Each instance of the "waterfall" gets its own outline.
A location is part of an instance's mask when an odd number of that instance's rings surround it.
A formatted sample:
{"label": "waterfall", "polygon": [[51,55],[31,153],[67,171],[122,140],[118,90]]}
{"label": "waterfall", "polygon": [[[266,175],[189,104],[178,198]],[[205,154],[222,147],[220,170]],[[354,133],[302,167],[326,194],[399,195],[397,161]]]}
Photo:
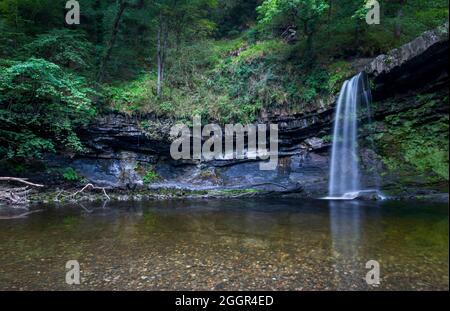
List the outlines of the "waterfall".
{"label": "waterfall", "polygon": [[366,73],[360,73],[351,79],[345,82],[341,90],[337,103],[333,137],[333,143],[330,173],[329,192],[329,196],[337,198],[351,198],[351,196],[361,190],[361,179],[359,167],[358,134],[358,113],[361,105],[365,105],[369,113],[371,95]]}

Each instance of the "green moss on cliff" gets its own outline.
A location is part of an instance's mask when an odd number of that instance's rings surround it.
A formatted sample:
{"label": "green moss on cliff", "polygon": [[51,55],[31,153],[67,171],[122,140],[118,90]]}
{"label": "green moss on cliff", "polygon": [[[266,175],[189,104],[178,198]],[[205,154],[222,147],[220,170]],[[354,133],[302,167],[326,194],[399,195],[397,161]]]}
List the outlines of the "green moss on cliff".
{"label": "green moss on cliff", "polygon": [[445,108],[448,103],[448,95],[436,94],[430,94],[417,96],[415,108],[411,109],[391,115],[385,118],[383,126],[384,130],[375,136],[375,140],[383,157],[383,161],[389,170],[395,172],[400,176],[414,176],[414,178],[424,178],[429,182],[439,182],[444,181],[448,182],[449,178],[449,115]]}

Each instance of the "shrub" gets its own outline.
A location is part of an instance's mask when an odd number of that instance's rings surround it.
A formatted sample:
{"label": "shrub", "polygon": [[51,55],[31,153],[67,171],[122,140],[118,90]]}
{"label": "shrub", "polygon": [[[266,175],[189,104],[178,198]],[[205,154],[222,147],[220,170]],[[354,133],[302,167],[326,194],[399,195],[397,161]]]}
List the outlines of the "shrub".
{"label": "shrub", "polygon": [[23,47],[27,55],[38,58],[42,58],[48,61],[64,67],[83,72],[91,68],[93,60],[93,54],[94,46],[87,40],[86,36],[82,33],[65,29],[55,29],[48,33],[37,36],[35,40]]}
{"label": "shrub", "polygon": [[144,176],[143,179],[144,184],[148,185],[149,184],[153,183],[159,179],[160,179],[160,176],[152,169],[151,169],[147,171]]}
{"label": "shrub", "polygon": [[57,65],[44,60],[32,58],[26,61],[17,62],[9,66],[0,68],[0,155],[9,158],[40,158],[43,152],[59,150],[82,151],[81,143],[75,132],[76,127],[87,124],[96,112],[90,98],[94,95],[94,91],[87,86],[83,78],[65,72]]}
{"label": "shrub", "polygon": [[78,174],[73,168],[69,167],[65,169],[64,168],[63,174],[63,178],[67,181],[72,182],[76,182],[81,180],[81,178]]}

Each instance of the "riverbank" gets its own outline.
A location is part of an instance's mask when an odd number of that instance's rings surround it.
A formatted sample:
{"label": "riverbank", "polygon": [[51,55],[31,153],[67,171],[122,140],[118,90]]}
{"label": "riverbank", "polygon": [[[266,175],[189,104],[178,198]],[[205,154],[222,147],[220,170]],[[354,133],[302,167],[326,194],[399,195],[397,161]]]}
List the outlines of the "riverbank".
{"label": "riverbank", "polygon": [[[105,194],[101,189],[93,190],[89,190],[73,195],[82,189],[68,188],[64,190],[48,191],[39,191],[30,194],[28,198],[29,204],[23,207],[34,206],[41,204],[69,204],[73,203],[126,202],[162,201],[181,200],[197,200],[199,199],[206,200],[239,199],[262,198],[290,198],[313,199],[319,199],[322,197],[314,197],[306,195],[301,189],[294,189],[276,192],[257,189],[222,189],[200,190],[176,189],[162,189],[144,190],[126,191],[105,189]],[[421,202],[449,203],[449,194],[433,191],[418,190],[414,193],[409,193],[390,195],[386,193],[380,192],[385,200],[394,201],[404,201],[413,200]],[[377,200],[375,196],[360,197],[360,200],[367,201]]]}

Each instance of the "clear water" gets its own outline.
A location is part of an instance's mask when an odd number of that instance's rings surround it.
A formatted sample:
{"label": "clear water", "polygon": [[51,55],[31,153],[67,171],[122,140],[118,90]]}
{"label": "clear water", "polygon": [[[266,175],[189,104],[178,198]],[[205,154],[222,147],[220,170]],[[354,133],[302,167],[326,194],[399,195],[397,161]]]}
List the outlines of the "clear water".
{"label": "clear water", "polygon": [[[33,290],[140,290],[328,290],[449,290],[448,205],[419,202],[373,202],[304,200],[292,199],[253,199],[251,200],[147,202],[139,203],[116,203],[105,206],[95,205],[58,207],[52,206],[39,206],[46,211],[30,215],[26,219],[0,220],[0,290],[28,289]],[[81,265],[82,284],[78,286],[65,285],[65,265],[68,260],[78,260]],[[370,260],[377,260],[381,266],[381,283],[379,287],[371,287],[365,283],[366,262]]]}

